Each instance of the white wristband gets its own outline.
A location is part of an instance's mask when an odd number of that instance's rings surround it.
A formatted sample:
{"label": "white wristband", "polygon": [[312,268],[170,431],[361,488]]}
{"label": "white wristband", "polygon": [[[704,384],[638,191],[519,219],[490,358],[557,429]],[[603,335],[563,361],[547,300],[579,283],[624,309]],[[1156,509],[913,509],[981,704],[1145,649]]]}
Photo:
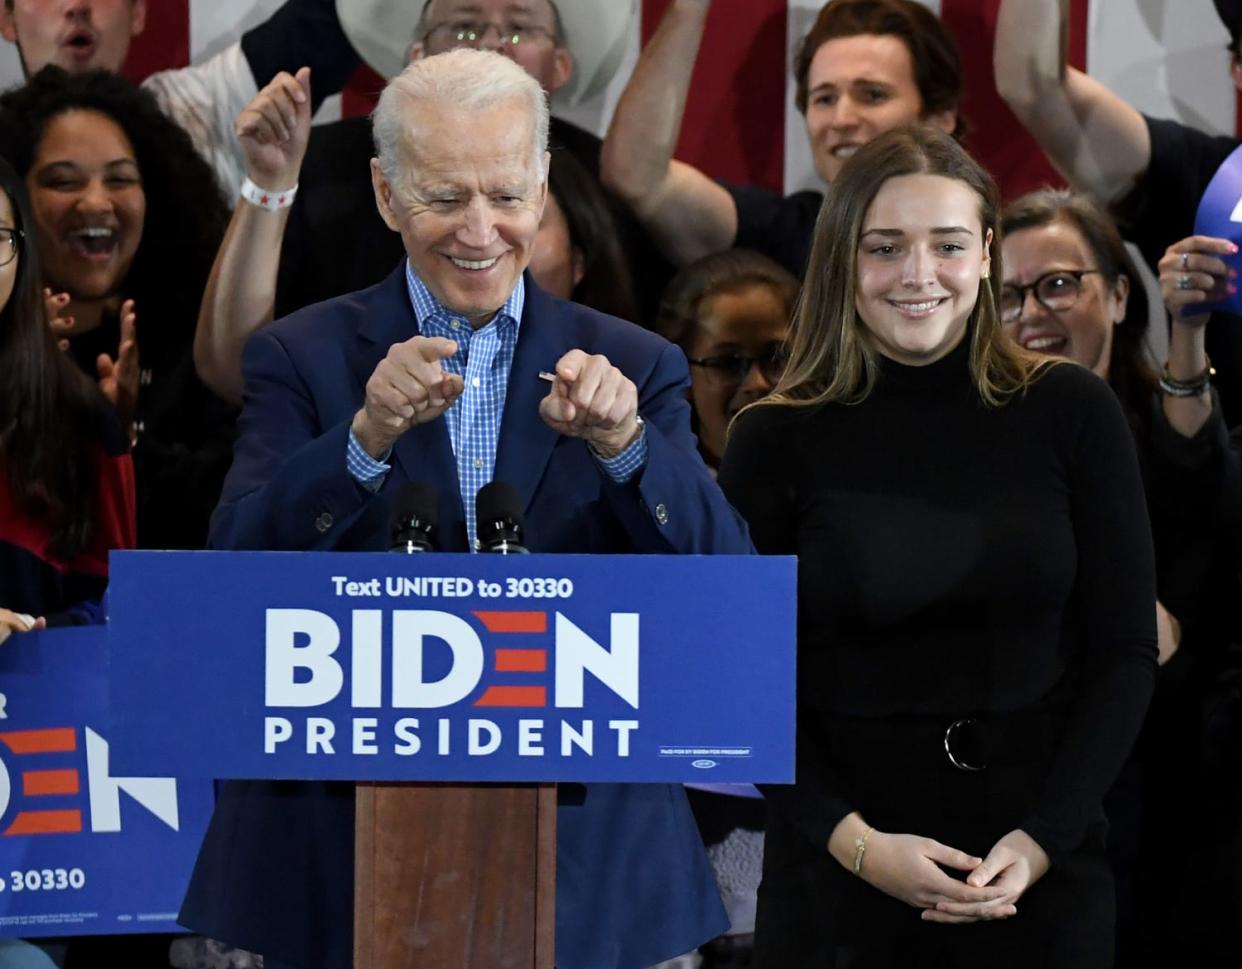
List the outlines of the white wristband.
{"label": "white wristband", "polygon": [[269,210],[275,211],[292,206],[298,188],[297,183],[291,188],[277,192],[264,190],[247,176],[243,181],[240,191],[241,198],[254,205]]}

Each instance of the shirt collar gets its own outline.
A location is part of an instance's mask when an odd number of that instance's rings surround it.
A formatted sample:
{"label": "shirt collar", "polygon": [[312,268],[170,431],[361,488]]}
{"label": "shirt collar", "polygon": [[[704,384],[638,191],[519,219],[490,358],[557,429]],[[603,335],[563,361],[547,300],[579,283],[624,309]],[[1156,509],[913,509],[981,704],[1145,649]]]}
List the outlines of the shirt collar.
{"label": "shirt collar", "polygon": [[[408,293],[421,332],[429,319],[437,318],[446,320],[461,314],[455,314],[443,306],[432,294],[414,271],[411,263],[407,260],[405,266]],[[524,274],[518,276],[516,287],[498,312],[493,321],[501,324],[510,323],[516,330],[519,326],[524,308],[525,294]]]}

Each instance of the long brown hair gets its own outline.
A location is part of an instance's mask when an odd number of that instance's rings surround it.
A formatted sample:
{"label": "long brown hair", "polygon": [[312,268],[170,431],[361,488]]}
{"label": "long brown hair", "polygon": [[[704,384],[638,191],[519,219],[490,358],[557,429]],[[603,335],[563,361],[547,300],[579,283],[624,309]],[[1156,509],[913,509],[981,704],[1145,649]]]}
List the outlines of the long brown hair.
{"label": "long brown hair", "polygon": [[766,402],[808,406],[830,401],[856,404],[867,397],[879,376],[877,353],[855,306],[858,246],[867,213],[883,184],[893,177],[916,174],[938,175],[965,183],[977,194],[982,231],[992,230],[990,277],[981,282],[977,301],[969,319],[971,375],[980,397],[988,406],[1000,406],[1011,396],[1026,389],[1051,362],[1023,350],[1002,336],[998,311],[1001,282],[998,190],[990,177],[951,136],[929,125],[912,125],[891,130],[865,145],[847,162],[825,198],[815,227],[812,251],[795,318],[789,363],[781,381]]}
{"label": "long brown hair", "polygon": [[32,213],[25,186],[9,163],[0,157],[0,190],[9,200],[15,221],[18,267],[13,291],[0,316],[0,465],[15,506],[24,515],[45,525],[49,536],[49,551],[63,562],[73,560],[88,543],[94,526],[96,475],[92,451],[109,436],[104,432],[110,407],[94,385],[58,347],[47,322],[40,263]]}

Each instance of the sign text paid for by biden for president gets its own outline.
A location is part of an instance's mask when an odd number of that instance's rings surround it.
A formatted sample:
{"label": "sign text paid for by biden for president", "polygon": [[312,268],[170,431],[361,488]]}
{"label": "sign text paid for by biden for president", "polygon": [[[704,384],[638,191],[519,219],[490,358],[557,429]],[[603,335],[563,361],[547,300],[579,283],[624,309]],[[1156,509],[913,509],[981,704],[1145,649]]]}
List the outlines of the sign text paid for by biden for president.
{"label": "sign text paid for by biden for president", "polygon": [[727,556],[407,555],[377,553],[131,552],[112,556],[110,627],[116,760],[121,766],[220,777],[470,781],[636,781],[789,782],[793,779],[795,686],[795,559]]}

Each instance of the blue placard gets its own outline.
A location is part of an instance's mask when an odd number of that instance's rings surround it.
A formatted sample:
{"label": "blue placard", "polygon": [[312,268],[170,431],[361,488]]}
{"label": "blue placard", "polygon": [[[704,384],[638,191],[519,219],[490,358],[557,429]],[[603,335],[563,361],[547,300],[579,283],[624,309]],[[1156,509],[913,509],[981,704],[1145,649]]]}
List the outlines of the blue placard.
{"label": "blue placard", "polygon": [[368,553],[131,552],[112,555],[110,597],[117,760],[121,765],[218,777],[454,781],[636,781],[789,782],[793,779],[795,686],[795,559],[726,556],[406,555]]}
{"label": "blue placard", "polygon": [[[1242,247],[1242,145],[1231,153],[1221,165],[1205,190],[1197,211],[1194,230],[1194,234],[1226,239]],[[1188,305],[1183,310],[1183,315],[1191,315],[1221,310],[1242,315],[1242,293],[1227,294],[1219,301]],[[1242,270],[1242,256],[1219,256],[1231,269]]]}
{"label": "blue placard", "polygon": [[211,783],[119,771],[109,752],[114,739],[107,703],[107,634],[103,627],[83,627],[13,635],[0,652],[0,936],[25,937],[181,931],[174,921],[212,808]]}

